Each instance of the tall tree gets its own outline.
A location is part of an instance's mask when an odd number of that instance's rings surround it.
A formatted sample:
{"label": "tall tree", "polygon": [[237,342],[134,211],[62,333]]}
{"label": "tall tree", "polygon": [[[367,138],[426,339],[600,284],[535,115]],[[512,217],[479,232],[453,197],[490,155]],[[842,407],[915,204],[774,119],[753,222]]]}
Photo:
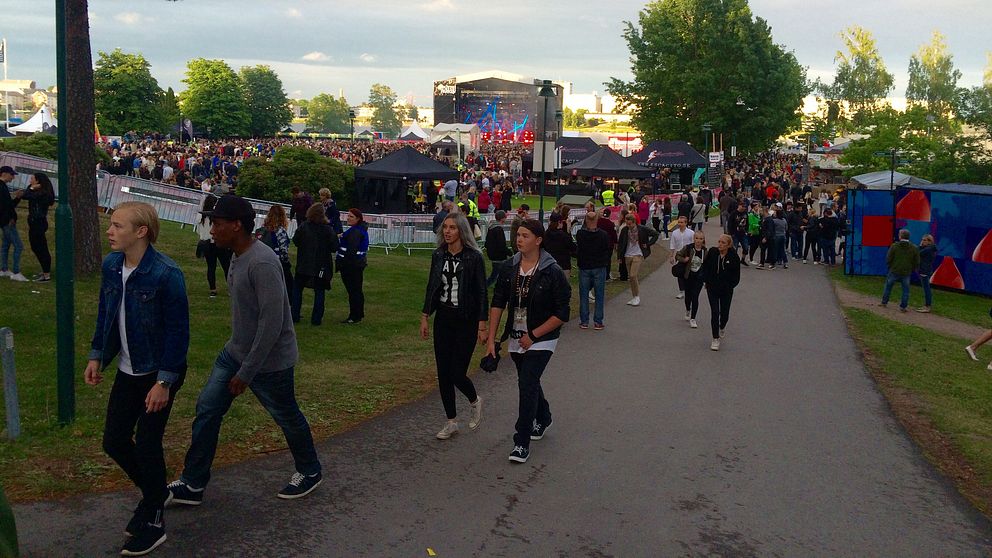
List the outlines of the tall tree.
{"label": "tall tree", "polygon": [[729,134],[737,130],[740,147],[755,149],[766,147],[788,129],[798,124],[797,112],[808,89],[804,71],[792,54],[773,42],[769,26],[762,18],[754,17],[746,0],[654,0],[640,12],[637,26],[627,21],[624,35],[631,54],[633,80],[629,82],[614,78],[605,85],[619,101],[621,109],[633,108],[633,124],[651,139],[684,139],[703,145],[702,124],[709,123],[714,131]]}
{"label": "tall tree", "polygon": [[412,120],[416,122],[419,118],[419,112],[418,108],[414,105],[409,105],[407,113],[408,111],[407,117]]}
{"label": "tall tree", "polygon": [[173,89],[170,86],[165,93],[161,96],[160,103],[160,108],[162,119],[162,127],[161,131],[167,133],[172,131],[179,126],[179,121],[181,117],[181,112],[179,106],[178,99]]}
{"label": "tall tree", "polygon": [[73,215],[75,270],[78,274],[89,274],[99,270],[102,262],[100,233],[95,174],[95,155],[93,147],[94,127],[94,79],[90,41],[87,0],[65,1],[66,45],[66,81],[67,91],[61,92],[60,99],[70,117],[67,123],[60,127],[59,133],[67,133],[69,165],[69,202]]}
{"label": "tall tree", "polygon": [[322,93],[310,100],[307,106],[308,114],[307,127],[326,133],[347,133],[351,131],[349,113],[350,108],[344,97],[336,99],[330,94]]}
{"label": "tall tree", "polygon": [[841,99],[848,102],[853,113],[855,121],[860,123],[880,106],[894,85],[894,76],[887,71],[871,32],[859,26],[853,26],[843,31],[840,35],[846,49],[837,51],[835,57],[838,67],[833,85],[836,89]]}
{"label": "tall tree", "polygon": [[129,54],[118,48],[110,52],[99,52],[95,68],[93,72],[95,92],[95,107],[98,124],[102,132],[111,135],[121,135],[132,130],[140,132],[157,131],[162,128],[163,120],[160,102],[162,91],[150,70],[150,63],[140,54]]}
{"label": "tall tree", "polygon": [[984,74],[983,78],[983,82],[986,87],[992,88],[992,52],[987,52],[987,65]]}
{"label": "tall tree", "polygon": [[284,91],[281,80],[270,67],[262,65],[251,67],[241,67],[239,75],[249,117],[249,133],[255,137],[262,137],[273,136],[292,121],[292,113],[289,107],[289,100]]}
{"label": "tall tree", "polygon": [[212,137],[239,136],[249,135],[250,118],[237,74],[222,60],[211,60],[200,58],[188,61],[186,77],[182,80],[188,88],[179,96],[183,115],[192,121],[194,130],[205,131]]}
{"label": "tall tree", "polygon": [[960,71],[954,68],[953,57],[948,51],[944,36],[938,31],[934,31],[930,43],[920,47],[919,51],[911,56],[908,72],[909,78],[906,94],[909,104],[926,106],[932,116],[940,120],[950,117],[959,93],[957,83],[962,75]]}
{"label": "tall tree", "polygon": [[371,85],[368,102],[373,108],[373,115],[370,123],[375,131],[382,132],[385,137],[395,138],[401,130],[401,118],[396,109],[397,95],[390,87],[379,83]]}

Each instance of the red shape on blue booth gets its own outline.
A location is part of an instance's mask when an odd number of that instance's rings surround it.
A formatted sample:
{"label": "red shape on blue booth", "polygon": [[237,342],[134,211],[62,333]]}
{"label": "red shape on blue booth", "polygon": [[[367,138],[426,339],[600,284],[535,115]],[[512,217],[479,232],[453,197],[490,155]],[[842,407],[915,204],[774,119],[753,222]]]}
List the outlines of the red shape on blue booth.
{"label": "red shape on blue booth", "polygon": [[964,290],[965,284],[963,277],[956,264],[953,257],[944,257],[938,267],[933,274],[931,280],[931,284],[955,289]]}
{"label": "red shape on blue booth", "polygon": [[929,201],[926,196],[925,192],[918,190],[913,190],[908,193],[897,203],[896,212],[896,218],[901,219],[919,221],[930,221],[931,217],[931,209]]}
{"label": "red shape on blue booth", "polygon": [[972,254],[972,260],[977,263],[992,264],[992,230],[989,230],[982,240],[978,244]]}
{"label": "red shape on blue booth", "polygon": [[893,242],[893,220],[891,216],[866,216],[862,217],[862,246],[887,247]]}

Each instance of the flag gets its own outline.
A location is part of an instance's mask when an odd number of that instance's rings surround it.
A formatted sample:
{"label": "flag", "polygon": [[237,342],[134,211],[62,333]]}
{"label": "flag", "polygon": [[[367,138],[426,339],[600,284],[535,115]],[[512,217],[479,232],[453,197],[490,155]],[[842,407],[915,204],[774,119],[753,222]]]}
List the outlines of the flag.
{"label": "flag", "polygon": [[4,63],[6,54],[5,51],[6,43],[5,38],[4,40],[0,41],[0,63]]}

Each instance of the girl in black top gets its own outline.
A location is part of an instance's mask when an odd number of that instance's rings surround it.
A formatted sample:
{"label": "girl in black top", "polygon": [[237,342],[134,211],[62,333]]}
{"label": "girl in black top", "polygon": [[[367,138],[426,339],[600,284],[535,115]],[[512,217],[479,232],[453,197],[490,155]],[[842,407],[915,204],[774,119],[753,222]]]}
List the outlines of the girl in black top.
{"label": "girl in black top", "polygon": [[699,308],[699,298],[703,285],[702,266],[706,253],[705,236],[702,230],[694,233],[693,243],[682,248],[676,255],[676,259],[685,266],[684,270],[685,296],[684,301],[686,310],[685,320],[689,322],[690,328],[697,328],[696,316]]}
{"label": "girl in black top", "polygon": [[15,193],[13,197],[28,200],[28,211],[29,243],[41,266],[41,273],[33,279],[39,282],[49,282],[50,278],[52,259],[45,234],[48,228],[48,211],[55,201],[55,194],[52,183],[47,175],[43,173],[35,173],[30,177],[29,188]]}
{"label": "girl in black top", "polygon": [[733,239],[725,234],[720,236],[716,247],[711,247],[707,252],[703,263],[702,276],[705,283],[708,299],[711,311],[711,329],[712,335],[711,350],[719,351],[721,339],[724,335],[724,331],[729,320],[729,315],[734,289],[739,282],[741,261],[737,253],[732,249]]}
{"label": "girl in black top", "polygon": [[437,439],[447,439],[459,432],[455,401],[455,388],[462,392],[471,403],[470,429],[476,429],[481,421],[482,402],[467,374],[475,343],[484,344],[488,337],[486,276],[484,262],[467,219],[463,213],[450,213],[444,220],[437,235],[437,248],[432,255],[431,268],[423,308],[420,329],[421,336],[425,341],[429,336],[428,317],[436,311],[434,323],[434,348],[440,394],[448,421],[436,435]]}

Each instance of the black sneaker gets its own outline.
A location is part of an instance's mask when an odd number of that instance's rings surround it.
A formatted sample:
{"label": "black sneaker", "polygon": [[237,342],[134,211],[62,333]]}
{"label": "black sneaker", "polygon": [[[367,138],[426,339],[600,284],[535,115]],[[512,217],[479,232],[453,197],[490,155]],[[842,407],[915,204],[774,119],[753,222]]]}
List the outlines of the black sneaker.
{"label": "black sneaker", "polygon": [[154,515],[150,522],[144,522],[141,528],[137,529],[137,533],[126,542],[121,551],[121,555],[126,556],[142,556],[148,554],[167,540],[164,528],[164,523],[162,519],[162,511],[158,510]]}
{"label": "black sneaker", "polygon": [[553,419],[545,425],[539,422],[535,421],[530,437],[531,440],[541,440],[544,436],[547,431],[553,423]]}
{"label": "black sneaker", "polygon": [[180,479],[173,482],[168,485],[169,494],[164,505],[175,504],[181,504],[185,505],[198,506],[202,504],[204,489],[194,489]]}
{"label": "black sneaker", "polygon": [[282,499],[294,499],[302,497],[308,494],[321,484],[323,475],[319,472],[313,475],[304,475],[297,472],[293,474],[287,486],[279,492],[277,496]]}
{"label": "black sneaker", "polygon": [[525,463],[529,456],[529,449],[525,447],[519,445],[514,447],[509,456],[509,461],[514,462],[521,463]]}
{"label": "black sneaker", "polygon": [[142,525],[148,521],[148,513],[144,508],[143,501],[140,501],[135,509],[133,514],[126,527],[124,533],[128,537],[132,537],[139,532]]}

